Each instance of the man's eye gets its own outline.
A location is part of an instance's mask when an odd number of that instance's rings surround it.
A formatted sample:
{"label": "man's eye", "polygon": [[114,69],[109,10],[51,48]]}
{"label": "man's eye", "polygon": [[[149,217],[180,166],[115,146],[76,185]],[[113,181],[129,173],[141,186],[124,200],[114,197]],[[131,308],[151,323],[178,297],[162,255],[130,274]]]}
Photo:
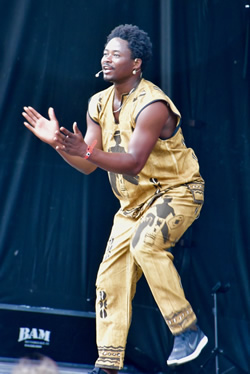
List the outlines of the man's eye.
{"label": "man's eye", "polygon": [[120,57],[120,55],[118,54],[114,54],[115,57]]}

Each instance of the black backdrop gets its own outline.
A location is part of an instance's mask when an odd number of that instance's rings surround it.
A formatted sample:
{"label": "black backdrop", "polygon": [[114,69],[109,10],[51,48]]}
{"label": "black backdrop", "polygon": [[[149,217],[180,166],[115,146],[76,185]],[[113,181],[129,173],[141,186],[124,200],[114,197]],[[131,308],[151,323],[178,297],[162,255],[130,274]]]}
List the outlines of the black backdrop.
{"label": "black backdrop", "polygon": [[[148,31],[154,46],[152,62],[145,74],[146,78],[164,86],[164,73],[171,77],[165,88],[183,114],[183,129],[187,145],[194,147],[200,161],[202,175],[206,181],[206,202],[200,217],[176,247],[176,265],[181,273],[186,293],[198,316],[201,325],[209,337],[209,346],[198,360],[179,369],[179,372],[194,372],[209,355],[214,340],[211,288],[218,282],[230,283],[229,292],[218,295],[219,343],[234,361],[246,370],[249,353],[249,286],[248,279],[250,159],[249,150],[250,133],[249,126],[249,11],[244,0],[124,0],[89,1],[65,0],[0,0],[0,160],[0,198],[1,214],[0,237],[0,307],[5,308],[21,305],[72,311],[94,312],[95,279],[109,233],[113,215],[118,205],[109,188],[106,173],[100,170],[87,177],[70,168],[53,150],[38,140],[22,126],[22,106],[32,105],[45,115],[49,106],[53,106],[61,124],[69,128],[75,120],[84,133],[87,101],[92,94],[107,85],[93,76],[100,68],[100,60],[106,36],[112,28],[121,23],[133,23]],[[134,315],[128,342],[127,360],[139,368],[152,372],[159,371],[168,372],[165,360],[171,348],[172,339],[156,307],[144,279],[139,282],[134,304]],[[165,22],[170,19],[171,23],[166,35]],[[171,70],[161,64],[168,59]],[[1,330],[7,328],[0,318]],[[223,359],[220,365],[229,366]],[[170,49],[171,55],[165,56]]]}

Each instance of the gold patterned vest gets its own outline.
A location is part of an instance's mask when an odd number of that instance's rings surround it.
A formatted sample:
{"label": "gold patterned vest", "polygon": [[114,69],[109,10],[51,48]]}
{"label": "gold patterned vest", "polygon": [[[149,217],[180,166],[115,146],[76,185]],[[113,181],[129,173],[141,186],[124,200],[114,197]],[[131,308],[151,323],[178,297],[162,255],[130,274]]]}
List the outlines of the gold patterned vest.
{"label": "gold patterned vest", "polygon": [[199,166],[197,158],[193,150],[186,147],[181,129],[179,125],[181,116],[178,110],[170,99],[165,94],[161,89],[149,81],[142,79],[135,91],[128,95],[124,95],[123,102],[119,117],[119,123],[115,123],[112,108],[114,93],[114,85],[92,96],[89,102],[88,112],[93,121],[99,124],[102,130],[102,136],[103,150],[106,152],[127,152],[129,142],[136,124],[137,117],[144,108],[155,101],[164,101],[176,115],[178,119],[175,134],[166,140],[158,139],[144,167],[136,177],[128,175],[117,174],[109,172],[109,179],[114,193],[120,201],[121,207],[125,212],[134,211],[142,206],[157,194],[179,185],[195,181],[203,182],[199,172]]}

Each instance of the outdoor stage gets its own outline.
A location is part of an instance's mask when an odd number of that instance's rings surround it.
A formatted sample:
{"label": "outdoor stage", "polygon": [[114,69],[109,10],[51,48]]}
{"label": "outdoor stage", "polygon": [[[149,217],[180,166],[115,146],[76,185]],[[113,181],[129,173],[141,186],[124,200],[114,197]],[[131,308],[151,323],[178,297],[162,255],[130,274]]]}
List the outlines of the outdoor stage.
{"label": "outdoor stage", "polygon": [[[86,374],[91,371],[93,367],[87,366],[81,365],[83,366],[77,365],[78,366],[71,364],[73,365],[67,364],[69,365],[61,364],[60,363],[56,366],[58,366],[59,374]],[[14,360],[2,359],[0,357],[0,374],[10,374],[12,373],[15,366],[18,362],[18,360]],[[144,374],[144,373],[137,371],[136,371],[132,368],[123,368],[125,369],[119,372],[122,374]]]}

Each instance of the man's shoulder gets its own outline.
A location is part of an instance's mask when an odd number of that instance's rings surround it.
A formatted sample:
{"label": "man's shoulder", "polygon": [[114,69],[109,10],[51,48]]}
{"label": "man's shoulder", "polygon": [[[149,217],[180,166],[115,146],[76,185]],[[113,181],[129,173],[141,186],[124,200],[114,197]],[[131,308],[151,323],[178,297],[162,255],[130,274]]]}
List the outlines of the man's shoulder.
{"label": "man's shoulder", "polygon": [[111,93],[112,93],[114,88],[113,89],[113,85],[103,90],[97,92],[90,97],[90,102],[91,100],[98,101],[99,101],[106,97],[109,97]]}
{"label": "man's shoulder", "polygon": [[142,96],[143,92],[145,96],[162,96],[163,98],[167,98],[167,96],[161,88],[149,80],[143,79],[142,80],[139,87],[139,91]]}
{"label": "man's shoulder", "polygon": [[148,80],[142,79],[139,88],[138,96],[137,96],[139,104],[137,110],[138,108],[138,113],[139,112],[145,107],[151,103],[153,103],[156,101],[162,101],[166,102],[167,106],[171,108],[171,109],[176,115],[180,117],[180,113],[173,102],[161,88],[152,82]]}
{"label": "man's shoulder", "polygon": [[105,108],[108,101],[114,89],[113,86],[111,86],[107,88],[94,94],[94,95],[90,97],[88,104],[88,112],[93,121],[99,123],[101,114],[102,114],[103,110],[103,108]]}

